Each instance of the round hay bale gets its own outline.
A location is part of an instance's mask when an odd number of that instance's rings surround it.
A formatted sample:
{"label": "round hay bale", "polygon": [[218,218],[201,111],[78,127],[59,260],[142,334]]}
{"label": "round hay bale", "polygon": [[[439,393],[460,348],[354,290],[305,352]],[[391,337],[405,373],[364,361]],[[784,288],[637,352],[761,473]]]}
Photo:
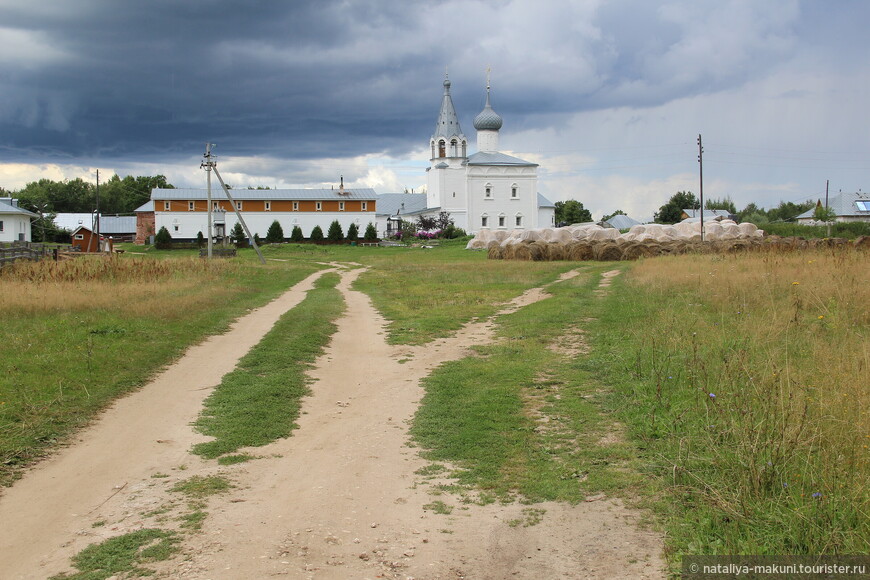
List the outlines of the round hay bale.
{"label": "round hay bale", "polygon": [[538,240],[528,245],[531,255],[531,259],[534,261],[547,261],[549,253],[549,245],[546,241]]}
{"label": "round hay bale", "polygon": [[531,245],[527,243],[523,243],[519,244],[515,244],[511,246],[513,250],[511,259],[515,260],[526,261],[530,261],[533,259],[532,256]]}
{"label": "round hay bale", "polygon": [[489,245],[487,257],[491,260],[497,260],[504,259],[504,250],[501,245],[497,244],[493,245]]}
{"label": "round hay bale", "polygon": [[568,259],[566,250],[567,248],[567,244],[561,243],[550,243],[547,248],[548,254],[548,259],[551,261],[563,261]]}
{"label": "round hay bale", "polygon": [[573,261],[586,261],[594,259],[594,254],[592,245],[583,241],[575,241],[568,244],[565,251],[566,259]]}
{"label": "round hay bale", "polygon": [[622,260],[635,260],[642,257],[650,257],[652,254],[647,243],[641,242],[632,242],[621,247],[622,253]]}
{"label": "round hay bale", "polygon": [[589,239],[595,241],[614,240],[620,236],[619,231],[613,228],[602,228],[590,231]]}
{"label": "round hay bale", "polygon": [[614,241],[603,241],[596,244],[594,248],[594,255],[596,260],[603,261],[618,261],[622,259],[622,250]]}
{"label": "round hay bale", "polygon": [[541,239],[541,230],[525,230],[520,233],[518,237],[521,241],[528,242],[532,242]]}

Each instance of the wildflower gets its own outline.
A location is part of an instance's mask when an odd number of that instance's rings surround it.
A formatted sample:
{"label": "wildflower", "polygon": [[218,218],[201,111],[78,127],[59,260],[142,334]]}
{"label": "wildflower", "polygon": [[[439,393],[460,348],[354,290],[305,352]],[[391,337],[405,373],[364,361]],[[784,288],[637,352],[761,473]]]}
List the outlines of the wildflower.
{"label": "wildflower", "polygon": [[793,280],[792,285],[799,285],[799,282],[795,281],[794,282]]}
{"label": "wildflower", "polygon": [[822,494],[819,492],[814,492],[812,495],[813,498],[821,498]]}
{"label": "wildflower", "polygon": [[715,399],[716,397],[717,396],[713,393],[709,393],[709,397],[712,399]]}
{"label": "wildflower", "polygon": [[824,315],[819,315],[818,318],[820,320],[824,319]]}
{"label": "wildflower", "polygon": [[785,482],[782,483],[783,488],[788,488],[788,484]]}

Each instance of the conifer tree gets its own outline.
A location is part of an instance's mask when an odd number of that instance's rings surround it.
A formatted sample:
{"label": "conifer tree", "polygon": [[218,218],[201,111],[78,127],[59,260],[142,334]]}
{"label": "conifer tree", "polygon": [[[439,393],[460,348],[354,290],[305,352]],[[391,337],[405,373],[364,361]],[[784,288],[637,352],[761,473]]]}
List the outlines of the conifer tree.
{"label": "conifer tree", "polygon": [[327,237],[328,241],[338,242],[342,241],[344,237],[343,233],[342,228],[338,220],[334,220],[330,225],[328,230]]}
{"label": "conifer tree", "polygon": [[278,220],[274,220],[268,229],[266,236],[266,243],[279,243],[284,241],[284,236],[283,229]]}

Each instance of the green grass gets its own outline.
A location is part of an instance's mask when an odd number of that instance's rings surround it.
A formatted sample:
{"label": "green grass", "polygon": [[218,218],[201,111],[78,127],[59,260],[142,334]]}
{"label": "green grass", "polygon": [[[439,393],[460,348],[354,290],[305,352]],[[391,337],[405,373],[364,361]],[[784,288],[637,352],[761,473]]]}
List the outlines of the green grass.
{"label": "green grass", "polygon": [[323,349],[335,329],[334,320],[343,312],[344,304],[340,293],[335,287],[339,278],[337,274],[325,274],[317,282],[303,302],[282,317],[256,347],[241,359],[236,369],[224,376],[222,382],[206,400],[202,414],[194,424],[198,431],[215,440],[194,445],[193,452],[210,459],[233,453],[243,447],[261,446],[290,435],[299,413],[300,398],[308,392],[305,373]]}
{"label": "green grass", "polygon": [[233,486],[227,478],[222,476],[195,476],[179,482],[170,489],[171,492],[180,493],[186,496],[190,499],[201,499],[228,491]]}
{"label": "green grass", "polygon": [[571,328],[582,326],[597,307],[592,291],[606,265],[581,265],[586,275],[550,286],[551,297],[499,318],[499,344],[475,348],[478,355],[444,364],[423,381],[426,392],[411,429],[412,438],[424,449],[423,456],[432,461],[449,463],[457,468],[452,475],[461,483],[508,501],[518,495],[527,501],[558,500],[578,502],[591,490],[616,490],[634,482],[624,468],[633,456],[629,445],[597,445],[609,425],[588,373],[580,369],[576,359],[553,351],[549,346],[561,344]]}
{"label": "green grass", "polygon": [[72,561],[78,573],[54,575],[51,580],[103,580],[115,576],[133,577],[150,576],[155,573],[142,565],[152,562],[167,560],[178,551],[179,537],[177,533],[156,529],[143,529],[89,546],[76,555]]}
{"label": "green grass", "polygon": [[640,465],[651,487],[645,491],[666,526],[669,556],[677,560],[685,554],[867,554],[870,550],[870,467],[868,406],[870,401],[867,349],[870,321],[865,305],[870,293],[865,258],[853,252],[826,251],[786,255],[669,258],[639,263],[625,279],[617,280],[600,318],[592,327],[595,349],[584,368],[614,388],[606,403],[624,423],[641,451]]}
{"label": "green grass", "polygon": [[[485,252],[464,250],[467,240],[449,240],[432,249],[413,247],[362,247],[288,244],[264,247],[263,252],[268,260],[285,260],[289,263],[319,263],[337,261],[360,263],[371,268],[356,280],[354,288],[370,296],[375,306],[388,320],[388,341],[393,344],[424,344],[440,337],[448,336],[473,318],[492,314],[500,303],[514,298],[525,290],[553,280],[574,266],[566,262],[543,262],[525,263],[488,260]],[[240,259],[253,259],[253,250],[243,250]]]}
{"label": "green grass", "polygon": [[[0,422],[0,485],[10,485],[25,468],[67,438],[76,429],[84,426],[114,399],[143,385],[162,367],[180,356],[189,345],[228,328],[230,322],[252,308],[268,301],[318,268],[312,264],[283,264],[262,268],[240,264],[218,277],[204,278],[195,285],[183,280],[155,286],[154,292],[125,295],[126,289],[114,290],[111,283],[92,290],[88,283],[57,284],[45,290],[57,306],[43,307],[43,287],[3,281],[5,291],[29,293],[37,305],[33,309],[17,308],[4,311],[0,342]],[[74,307],[65,306],[70,295],[78,298]],[[91,298],[100,303],[92,307],[86,305]]]}

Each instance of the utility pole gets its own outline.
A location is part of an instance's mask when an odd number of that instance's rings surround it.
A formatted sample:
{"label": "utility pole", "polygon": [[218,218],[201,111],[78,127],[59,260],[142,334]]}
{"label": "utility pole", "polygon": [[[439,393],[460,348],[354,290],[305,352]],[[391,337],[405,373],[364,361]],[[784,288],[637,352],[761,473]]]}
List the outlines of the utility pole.
{"label": "utility pole", "polygon": [[825,183],[825,209],[828,209],[828,189],[831,185],[831,180],[826,178]]}
{"label": "utility pole", "polygon": [[701,133],[698,137],[699,156],[698,154],[699,168],[700,194],[700,213],[701,235],[701,241],[704,242],[704,210],[703,187],[703,150]]}
{"label": "utility pole", "polygon": [[826,180],[826,200],[825,204],[826,216],[826,235],[829,239],[831,232],[830,215],[828,214],[829,206],[829,180]]}
{"label": "utility pole", "polygon": [[212,201],[211,190],[211,170],[214,166],[211,158],[212,156],[210,151],[212,144],[207,142],[206,147],[206,152],[204,155],[205,161],[200,165],[207,170],[207,235],[207,257],[210,261],[212,257],[213,241],[212,237],[213,227]]}
{"label": "utility pole", "polygon": [[[95,213],[92,220],[91,236],[91,240],[96,237],[97,252],[101,251],[100,244],[100,218],[99,195],[99,168],[96,171],[96,204]],[[91,244],[89,240],[88,247],[88,252],[91,252]]]}
{"label": "utility pole", "polygon": [[[262,253],[241,214],[237,206],[221,176],[217,169],[216,164],[211,158],[210,149],[212,144],[208,144],[205,156],[206,160],[200,165],[207,170],[209,178],[208,182],[209,190],[208,200],[209,208],[209,240],[211,237],[211,217],[210,172],[214,171],[222,188],[246,234],[255,250],[262,264],[266,263]],[[209,248],[209,258],[211,253],[211,248]]]}

